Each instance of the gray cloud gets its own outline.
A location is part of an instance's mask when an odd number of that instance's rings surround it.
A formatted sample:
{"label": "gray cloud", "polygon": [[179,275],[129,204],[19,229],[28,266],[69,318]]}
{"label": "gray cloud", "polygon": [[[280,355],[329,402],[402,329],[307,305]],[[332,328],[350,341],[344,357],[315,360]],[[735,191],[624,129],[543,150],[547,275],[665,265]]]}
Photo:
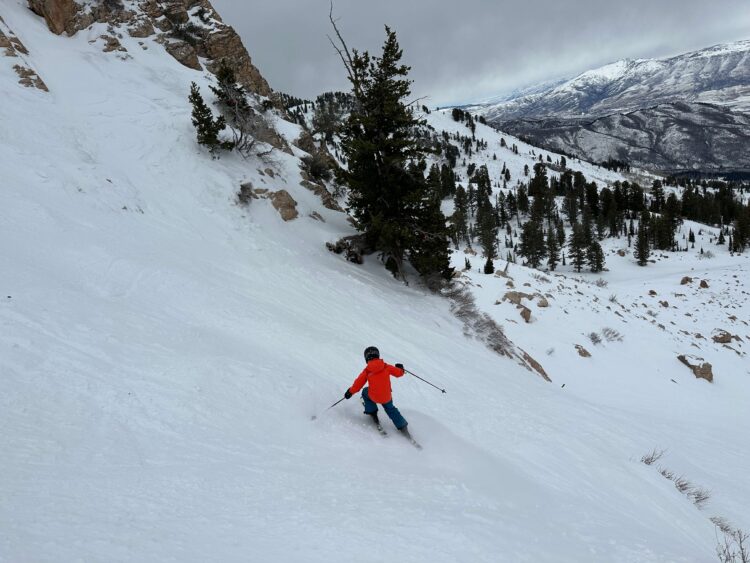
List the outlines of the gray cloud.
{"label": "gray cloud", "polygon": [[[406,63],[411,65],[414,96],[428,96],[430,106],[475,101],[533,83],[569,76],[624,57],[637,58],[666,56],[738,39],[750,39],[750,1],[741,0],[631,0],[622,3],[597,0],[531,0],[502,3],[490,0],[465,0],[460,4],[443,0],[378,0],[340,0],[333,7],[349,47],[378,52],[384,38],[383,25],[387,24],[397,32]],[[327,90],[348,89],[344,71],[326,36],[332,32],[328,19],[329,0],[276,0],[250,3],[236,0],[212,0],[223,19],[238,31],[256,64],[274,89],[309,98]]]}

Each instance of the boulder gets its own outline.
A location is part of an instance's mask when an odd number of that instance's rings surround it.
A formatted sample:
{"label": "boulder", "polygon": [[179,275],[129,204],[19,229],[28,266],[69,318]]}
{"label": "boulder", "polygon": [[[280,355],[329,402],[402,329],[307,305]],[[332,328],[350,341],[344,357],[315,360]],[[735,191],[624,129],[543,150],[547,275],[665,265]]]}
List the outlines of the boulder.
{"label": "boulder", "polygon": [[539,296],[539,298],[537,302],[537,306],[543,308],[549,307],[549,303],[547,299],[543,296]]}
{"label": "boulder", "polygon": [[709,286],[706,280],[701,280],[699,287],[703,289],[709,288]]}
{"label": "boulder", "polygon": [[718,329],[713,332],[712,336],[712,340],[716,343],[724,344],[728,344],[732,342],[733,338],[732,334],[725,330],[721,329]]}
{"label": "boulder", "polygon": [[657,292],[656,291],[652,289],[653,290],[649,290],[649,295],[652,296],[656,296],[657,294]]}
{"label": "boulder", "polygon": [[691,277],[687,276],[684,276],[681,281],[680,284],[682,285],[686,285],[692,282],[693,281]]}
{"label": "boulder", "polygon": [[701,358],[689,355],[680,355],[676,358],[682,363],[691,369],[696,378],[701,378],[711,382],[713,381],[712,365]]}
{"label": "boulder", "polygon": [[138,38],[144,38],[149,37],[155,33],[154,27],[151,22],[147,18],[138,20],[128,27],[128,32],[131,37]]}
{"label": "boulder", "polygon": [[297,203],[286,190],[281,190],[271,193],[270,198],[272,204],[279,213],[281,217],[284,221],[289,221],[297,218],[299,214],[296,208]]}
{"label": "boulder", "polygon": [[513,305],[521,306],[521,300],[524,299],[532,300],[534,296],[530,294],[525,293],[516,291],[507,291],[503,297],[502,301],[509,300]]}
{"label": "boulder", "polygon": [[81,7],[72,0],[29,0],[29,8],[38,15],[44,18],[50,31],[58,35],[62,34],[66,29],[69,23],[73,21]]}
{"label": "boulder", "polygon": [[627,253],[625,250],[621,249],[617,251],[618,256],[623,257],[625,257]]}
{"label": "boulder", "polygon": [[518,307],[520,310],[520,314],[526,323],[530,323],[531,315],[531,310],[523,305],[519,305]]}

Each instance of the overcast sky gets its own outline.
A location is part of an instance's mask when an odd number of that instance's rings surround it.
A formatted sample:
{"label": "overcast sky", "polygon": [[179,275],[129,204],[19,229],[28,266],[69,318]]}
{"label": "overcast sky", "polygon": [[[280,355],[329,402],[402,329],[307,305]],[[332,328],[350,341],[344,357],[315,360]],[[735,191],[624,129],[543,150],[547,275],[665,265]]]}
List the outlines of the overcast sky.
{"label": "overcast sky", "polygon": [[[411,66],[414,96],[428,96],[428,106],[476,101],[534,83],[570,76],[621,58],[662,57],[734,40],[750,39],[750,0],[517,0],[505,2],[490,0],[464,0],[460,2],[444,0],[338,0],[333,4],[339,26],[350,48],[380,52],[386,24],[396,31],[404,54],[404,61]],[[324,91],[349,89],[342,64],[326,38],[332,32],[328,19],[329,0],[213,0],[214,8],[239,32],[255,63],[274,89],[310,99]]]}

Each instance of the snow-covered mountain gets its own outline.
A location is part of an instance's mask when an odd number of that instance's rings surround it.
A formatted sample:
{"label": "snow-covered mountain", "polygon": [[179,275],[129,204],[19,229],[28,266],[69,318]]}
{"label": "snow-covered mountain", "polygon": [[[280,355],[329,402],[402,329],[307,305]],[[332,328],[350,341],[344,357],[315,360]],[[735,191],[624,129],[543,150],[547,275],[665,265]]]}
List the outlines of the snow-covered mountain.
{"label": "snow-covered mountain", "polygon": [[724,106],[741,111],[750,110],[750,39],[712,47],[668,58],[648,59],[624,59],[583,73],[576,77],[533,94],[514,97],[504,102],[483,107],[482,111],[488,120],[499,121],[526,118],[564,118],[597,117],[618,113],[623,113],[672,102],[701,102]]}
{"label": "snow-covered mountain", "polygon": [[667,58],[658,59],[622,60],[582,74],[572,79],[535,93],[472,108],[485,116],[488,122],[552,150],[559,150],[598,162],[612,158],[627,161],[635,165],[667,172],[698,171],[712,173],[735,171],[750,171],[750,153],[746,148],[750,133],[748,111],[750,107],[750,41],[740,41]]}
{"label": "snow-covered mountain", "polygon": [[[271,91],[236,38],[205,0],[87,2],[83,7],[65,0],[32,0],[37,16],[22,0],[3,0],[0,7],[0,526],[0,560],[12,562],[103,561],[421,561],[689,562],[713,560],[717,521],[750,530],[750,452],[743,446],[750,413],[748,258],[716,247],[715,257],[701,259],[697,250],[661,256],[644,272],[619,239],[605,243],[610,272],[575,275],[569,267],[548,275],[499,260],[497,276],[466,270],[456,280],[475,297],[477,311],[391,277],[373,255],[358,266],[327,250],[324,244],[355,233],[327,185],[314,182],[300,169],[311,139],[268,104]],[[246,158],[229,152],[216,159],[196,143],[187,96],[193,81],[209,100],[218,58],[231,58],[270,132]],[[418,452],[392,430],[385,440],[368,426],[355,399],[328,410],[362,367],[362,349],[377,344],[385,356],[448,389],[443,395],[413,377],[394,381],[395,400],[425,450]],[[557,164],[560,157],[477,123],[476,134],[487,146],[466,159],[487,164],[494,180],[504,164],[515,181],[542,156]],[[550,382],[515,358],[494,351],[466,321],[473,314],[502,326],[504,336],[543,368]],[[603,185],[639,178],[569,159],[568,166]],[[425,116],[434,130],[466,135],[467,128],[442,111]],[[692,224],[699,245],[712,246],[717,228]],[[454,267],[477,258],[465,247],[452,256]],[[668,451],[650,466],[640,460],[653,449]],[[658,469],[690,480],[677,486]]]}

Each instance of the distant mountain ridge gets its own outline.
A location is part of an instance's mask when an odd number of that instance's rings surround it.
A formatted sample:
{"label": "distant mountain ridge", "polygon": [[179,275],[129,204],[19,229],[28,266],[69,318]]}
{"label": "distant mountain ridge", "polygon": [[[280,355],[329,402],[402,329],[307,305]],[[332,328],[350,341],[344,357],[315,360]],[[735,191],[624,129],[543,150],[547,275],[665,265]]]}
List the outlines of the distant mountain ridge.
{"label": "distant mountain ridge", "polygon": [[744,111],[750,110],[750,39],[712,47],[668,58],[650,59],[624,59],[581,74],[574,78],[534,93],[519,96],[484,107],[485,117],[491,120],[548,117],[593,117],[636,110],[655,105],[674,102],[703,102],[724,105]]}
{"label": "distant mountain ridge", "polygon": [[563,151],[597,162],[613,158],[664,172],[695,171],[713,174],[750,170],[750,152],[747,148],[750,135],[750,39],[715,46],[672,57],[653,59],[624,59],[583,73],[572,79],[543,88],[529,88],[506,100],[477,105],[472,108],[491,124],[551,150]]}

